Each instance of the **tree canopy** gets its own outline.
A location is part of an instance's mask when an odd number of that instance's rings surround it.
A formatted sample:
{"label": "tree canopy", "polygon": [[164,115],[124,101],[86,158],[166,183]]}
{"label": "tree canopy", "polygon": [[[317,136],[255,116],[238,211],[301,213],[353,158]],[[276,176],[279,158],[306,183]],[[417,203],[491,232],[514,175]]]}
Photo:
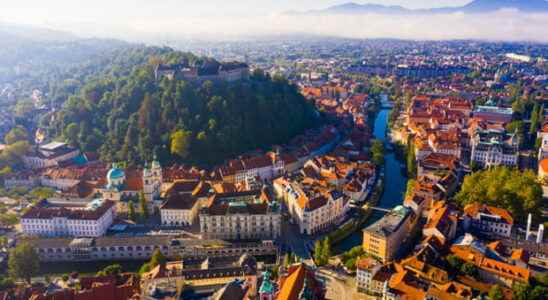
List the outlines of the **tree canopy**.
{"label": "tree canopy", "polygon": [[102,270],[97,273],[97,277],[98,276],[119,275],[122,271],[122,268],[120,264],[113,264],[106,267]]}
{"label": "tree canopy", "polygon": [[503,300],[505,299],[504,294],[501,287],[498,285],[493,285],[490,290],[488,294],[488,299],[491,300]]}
{"label": "tree canopy", "polygon": [[376,164],[374,165],[380,166],[384,164],[384,146],[381,140],[373,140],[371,147],[371,151],[372,161]]}
{"label": "tree canopy", "polygon": [[188,131],[182,130],[178,130],[172,134],[171,139],[171,153],[177,155],[181,158],[185,159],[189,156],[191,143],[192,139],[192,133]]}
{"label": "tree canopy", "polygon": [[[315,125],[316,117],[314,106],[298,93],[297,88],[282,78],[271,79],[267,76],[253,76],[248,80],[237,82],[186,81],[180,78],[156,80],[153,64],[138,65],[128,76],[115,76],[89,81],[77,92],[70,96],[55,116],[55,121],[48,126],[49,135],[63,136],[85,151],[98,151],[104,161],[126,161],[131,164],[141,164],[152,159],[155,152],[162,161],[180,160],[185,163],[214,164],[247,151],[286,142],[294,136]],[[166,63],[176,63],[184,59],[197,60],[191,54],[169,51],[155,58]]]}
{"label": "tree canopy", "polygon": [[475,202],[483,203],[507,209],[511,212],[514,218],[525,220],[527,213],[530,213],[538,217],[542,203],[542,189],[540,185],[537,181],[536,175],[530,170],[523,172],[516,169],[510,169],[506,167],[499,167],[474,173],[465,177],[462,187],[459,193],[455,196],[455,200],[462,206]]}
{"label": "tree canopy", "polygon": [[6,144],[10,145],[20,141],[28,141],[29,137],[27,130],[22,126],[17,126],[13,128],[5,135],[4,140]]}
{"label": "tree canopy", "polygon": [[30,244],[23,242],[15,248],[11,250],[9,257],[8,264],[9,268],[9,272],[12,277],[17,278],[24,279],[27,283],[31,283],[31,278],[38,273],[39,269],[39,260],[38,255]]}

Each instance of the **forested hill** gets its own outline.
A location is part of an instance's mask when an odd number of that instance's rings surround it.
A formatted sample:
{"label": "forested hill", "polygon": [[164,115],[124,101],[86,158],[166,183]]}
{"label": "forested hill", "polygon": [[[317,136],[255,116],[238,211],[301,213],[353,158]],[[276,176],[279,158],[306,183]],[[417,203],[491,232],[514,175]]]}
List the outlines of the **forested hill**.
{"label": "forested hill", "polygon": [[151,160],[155,151],[164,162],[176,160],[182,162],[201,164],[214,164],[247,151],[285,142],[314,124],[316,120],[313,106],[299,94],[297,88],[281,78],[272,79],[258,71],[252,74],[249,80],[231,83],[206,81],[202,83],[186,81],[180,79],[155,81],[154,66],[159,61],[166,63],[174,63],[184,58],[197,59],[191,55],[173,51],[158,57],[153,55],[147,64],[137,67],[127,76],[106,78],[86,83],[79,93],[70,97],[56,114],[49,128],[49,136],[62,136],[67,140],[85,151],[98,151],[104,161],[126,161],[130,164],[139,164]]}

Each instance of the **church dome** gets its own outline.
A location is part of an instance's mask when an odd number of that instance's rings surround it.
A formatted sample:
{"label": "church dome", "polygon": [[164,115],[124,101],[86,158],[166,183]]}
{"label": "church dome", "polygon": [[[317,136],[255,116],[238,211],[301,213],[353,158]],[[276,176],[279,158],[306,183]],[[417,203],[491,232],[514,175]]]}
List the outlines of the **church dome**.
{"label": "church dome", "polygon": [[123,184],[125,180],[125,172],[121,169],[113,167],[114,168],[110,169],[107,175],[108,188],[114,188],[123,185]]}
{"label": "church dome", "polygon": [[111,168],[107,174],[107,179],[109,180],[113,180],[120,179],[125,177],[125,174],[123,170],[116,168]]}

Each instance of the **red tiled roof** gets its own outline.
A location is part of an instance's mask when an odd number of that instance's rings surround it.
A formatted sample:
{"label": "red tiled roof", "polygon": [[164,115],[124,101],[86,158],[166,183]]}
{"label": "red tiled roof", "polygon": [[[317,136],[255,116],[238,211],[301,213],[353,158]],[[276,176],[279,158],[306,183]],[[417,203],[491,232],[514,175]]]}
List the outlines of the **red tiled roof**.
{"label": "red tiled roof", "polygon": [[166,202],[160,207],[163,209],[189,210],[193,208],[197,201],[197,198],[191,195],[192,194],[183,193],[177,194],[179,193],[170,193]]}
{"label": "red tiled roof", "polygon": [[94,210],[80,209],[70,209],[63,207],[56,207],[50,208],[44,207],[34,206],[25,213],[21,218],[28,219],[50,219],[56,217],[65,217],[69,219],[88,220],[96,220],[103,216],[108,210],[115,206],[114,202],[109,200],[105,200],[103,205]]}
{"label": "red tiled roof", "polygon": [[479,213],[482,212],[500,216],[506,222],[509,224],[513,224],[513,219],[510,213],[506,210],[505,209],[487,205],[476,202],[468,205],[464,208],[464,213],[469,216],[474,217]]}
{"label": "red tiled roof", "polygon": [[142,170],[138,169],[129,169],[125,171],[126,176],[126,180],[125,185],[127,190],[134,191],[141,191],[143,188]]}

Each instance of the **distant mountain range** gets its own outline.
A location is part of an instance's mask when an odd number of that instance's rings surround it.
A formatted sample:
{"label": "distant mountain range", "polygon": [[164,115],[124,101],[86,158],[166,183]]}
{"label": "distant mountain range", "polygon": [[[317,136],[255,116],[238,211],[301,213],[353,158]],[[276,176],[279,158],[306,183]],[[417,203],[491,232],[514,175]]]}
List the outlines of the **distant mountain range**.
{"label": "distant mountain range", "polygon": [[303,13],[305,14],[360,14],[367,13],[390,14],[425,14],[448,13],[460,12],[467,13],[484,13],[491,12],[503,9],[516,9],[523,12],[541,12],[548,13],[548,1],[544,0],[475,0],[470,3],[463,6],[455,7],[447,7],[427,9],[410,9],[400,6],[388,6],[380,4],[360,4],[352,2],[331,7],[321,10],[314,10]]}
{"label": "distant mountain range", "polygon": [[17,40],[24,41],[42,41],[40,42],[49,41],[72,41],[77,39],[77,37],[71,33],[35,26],[1,22],[0,20],[0,40],[5,41]]}

